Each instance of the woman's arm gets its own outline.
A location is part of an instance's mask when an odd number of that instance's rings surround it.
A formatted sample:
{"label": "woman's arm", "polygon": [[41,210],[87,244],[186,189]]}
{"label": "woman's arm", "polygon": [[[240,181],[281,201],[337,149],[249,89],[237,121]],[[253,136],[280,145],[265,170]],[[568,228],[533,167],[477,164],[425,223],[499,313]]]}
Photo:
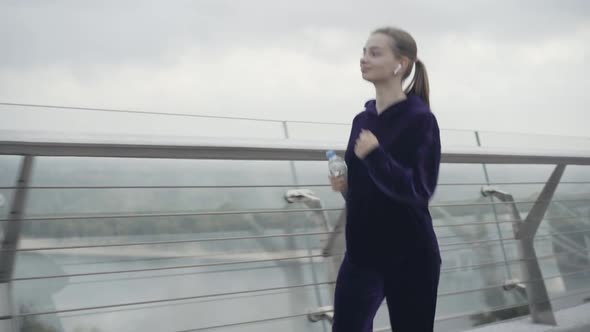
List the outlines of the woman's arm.
{"label": "woman's arm", "polygon": [[405,165],[395,160],[393,156],[381,146],[377,146],[362,159],[369,172],[370,176],[379,189],[385,194],[393,199],[407,204],[427,206],[437,184],[441,150],[438,124],[432,113],[422,113],[414,118],[409,127],[416,131],[415,148],[409,162]]}

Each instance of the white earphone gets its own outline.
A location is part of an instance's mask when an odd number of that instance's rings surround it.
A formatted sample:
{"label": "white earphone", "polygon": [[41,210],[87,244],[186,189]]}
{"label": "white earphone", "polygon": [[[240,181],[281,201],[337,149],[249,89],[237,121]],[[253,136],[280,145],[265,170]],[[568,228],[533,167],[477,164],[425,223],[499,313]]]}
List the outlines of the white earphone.
{"label": "white earphone", "polygon": [[398,63],[398,64],[395,70],[394,71],[394,75],[397,75],[399,71],[401,68],[401,64]]}

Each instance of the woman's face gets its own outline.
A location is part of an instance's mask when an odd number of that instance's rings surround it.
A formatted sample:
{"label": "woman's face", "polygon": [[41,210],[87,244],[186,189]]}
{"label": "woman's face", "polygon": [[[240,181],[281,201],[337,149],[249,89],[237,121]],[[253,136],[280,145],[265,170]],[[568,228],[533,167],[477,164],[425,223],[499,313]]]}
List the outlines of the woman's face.
{"label": "woman's face", "polygon": [[[380,33],[370,35],[363,49],[363,55],[360,61],[360,65],[363,79],[373,83],[382,82],[390,80],[395,76],[394,73],[400,61],[395,56],[392,50],[392,42],[391,37]],[[402,68],[397,73],[399,74],[402,72]]]}

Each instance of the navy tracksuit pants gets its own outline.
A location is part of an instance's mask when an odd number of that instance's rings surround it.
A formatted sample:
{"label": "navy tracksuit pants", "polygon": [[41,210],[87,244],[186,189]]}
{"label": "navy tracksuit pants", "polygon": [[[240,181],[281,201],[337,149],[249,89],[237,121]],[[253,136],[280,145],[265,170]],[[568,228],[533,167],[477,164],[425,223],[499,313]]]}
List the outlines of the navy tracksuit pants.
{"label": "navy tracksuit pants", "polygon": [[373,332],[373,320],[377,311],[386,298],[392,332],[432,332],[436,310],[437,294],[441,263],[439,254],[428,250],[419,252],[415,252],[397,266],[377,270],[353,264],[349,258],[345,256],[338,275],[335,294],[333,332]]}

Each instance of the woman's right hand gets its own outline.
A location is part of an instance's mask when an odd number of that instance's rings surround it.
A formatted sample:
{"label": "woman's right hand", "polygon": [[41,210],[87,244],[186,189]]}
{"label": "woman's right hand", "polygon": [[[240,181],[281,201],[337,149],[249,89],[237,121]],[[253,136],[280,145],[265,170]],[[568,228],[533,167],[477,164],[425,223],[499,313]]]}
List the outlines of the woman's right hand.
{"label": "woman's right hand", "polygon": [[332,190],[336,192],[345,193],[347,190],[347,178],[344,176],[329,176],[329,179],[331,184]]}

